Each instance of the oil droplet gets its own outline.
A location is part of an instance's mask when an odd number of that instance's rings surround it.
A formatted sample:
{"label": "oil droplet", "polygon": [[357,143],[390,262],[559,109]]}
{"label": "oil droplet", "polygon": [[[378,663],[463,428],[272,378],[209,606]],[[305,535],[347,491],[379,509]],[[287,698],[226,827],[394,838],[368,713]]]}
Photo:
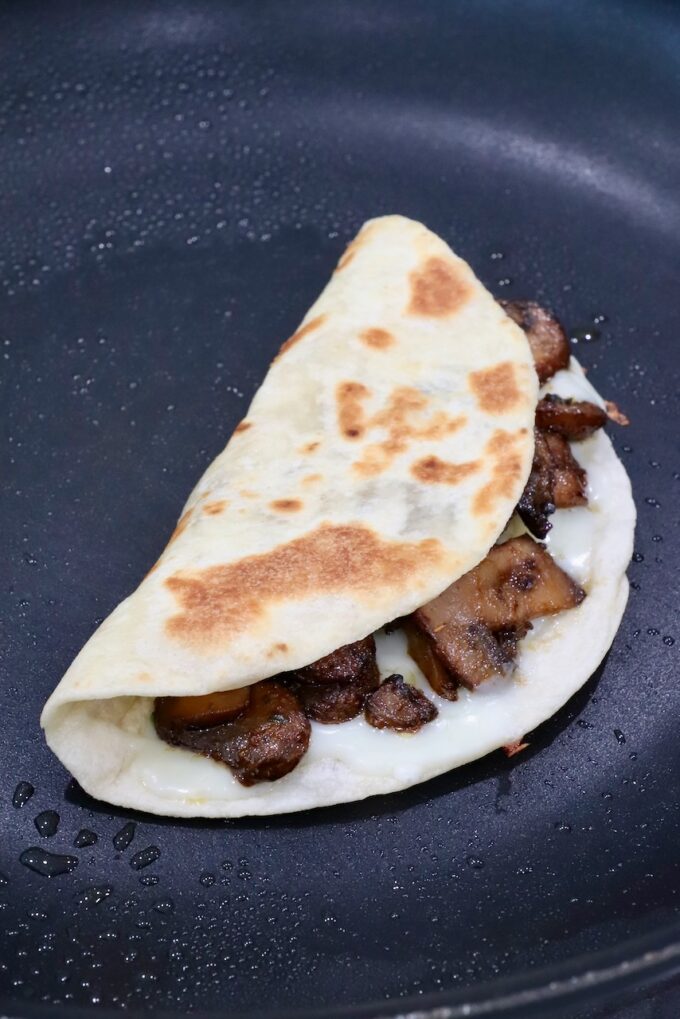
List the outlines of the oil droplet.
{"label": "oil droplet", "polygon": [[60,821],[60,816],[56,811],[50,810],[46,810],[37,815],[34,820],[35,826],[41,836],[45,838],[54,836],[58,829]]}
{"label": "oil droplet", "polygon": [[640,562],[644,561],[644,556],[642,553],[635,551],[632,556],[632,561],[636,563],[640,563]]}
{"label": "oil droplet", "polygon": [[77,848],[84,848],[96,844],[98,840],[98,835],[94,832],[85,828],[79,831],[74,840],[74,846]]}
{"label": "oil droplet", "polygon": [[113,894],[113,887],[110,885],[102,885],[100,886],[93,886],[85,889],[80,892],[77,897],[77,901],[79,905],[84,905],[88,907],[96,906]]}
{"label": "oil droplet", "polygon": [[215,876],[209,873],[203,873],[199,879],[200,884],[204,887],[210,887],[215,884]]}
{"label": "oil droplet", "polygon": [[248,861],[244,858],[239,858],[239,865],[237,873],[237,877],[242,880],[248,880],[252,877],[252,873]]}
{"label": "oil droplet", "polygon": [[139,880],[141,884],[148,887],[158,885],[160,878],[156,875],[142,875]]}
{"label": "oil droplet", "polygon": [[601,797],[605,800],[612,800],[614,795],[610,792],[603,792]]}
{"label": "oil droplet", "polygon": [[633,760],[637,760],[638,755],[637,752],[630,752],[629,755],[629,759],[635,761]]}
{"label": "oil droplet", "polygon": [[141,850],[134,854],[130,860],[130,865],[134,870],[139,870],[155,862],[161,855],[159,847],[154,846],[150,846],[145,849]]}
{"label": "oil droplet", "polygon": [[3,886],[8,884],[9,883],[9,879],[7,877],[4,873],[0,872],[0,886]]}
{"label": "oil droplet", "polygon": [[672,636],[668,635],[663,637],[663,643],[668,646],[673,646],[675,642],[675,640]]}
{"label": "oil droplet", "polygon": [[112,839],[115,850],[121,851],[125,850],[130,844],[135,836],[136,826],[135,822],[128,822]]}
{"label": "oil droplet", "polygon": [[580,342],[589,343],[595,341],[600,338],[601,333],[597,328],[589,327],[572,330],[570,337],[571,341],[577,344]]}
{"label": "oil droplet", "polygon": [[34,786],[28,782],[22,781],[17,785],[13,795],[12,801],[14,808],[21,808],[28,802],[35,792]]}
{"label": "oil droplet", "polygon": [[625,744],[626,738],[623,732],[619,729],[614,729],[613,731],[617,741],[620,744]]}
{"label": "oil droplet", "polygon": [[154,904],[153,909],[157,912],[163,914],[170,914],[174,912],[175,907],[173,901],[169,900],[162,900]]}
{"label": "oil droplet", "polygon": [[564,821],[560,821],[555,823],[554,827],[556,831],[568,832],[572,831],[571,825]]}
{"label": "oil droplet", "polygon": [[32,847],[21,853],[19,860],[23,865],[42,876],[53,877],[72,872],[77,866],[79,862],[78,858],[73,856],[53,854],[37,847]]}
{"label": "oil droplet", "polygon": [[491,260],[502,260],[504,257],[504,253],[503,253],[499,251],[494,251],[496,252],[492,252],[490,256]]}
{"label": "oil droplet", "polygon": [[512,284],[512,279],[508,277],[499,278],[497,282],[499,287],[504,287],[508,286]]}
{"label": "oil droplet", "polygon": [[468,865],[474,869],[480,869],[484,867],[484,862],[481,858],[474,856],[468,856],[467,861]]}

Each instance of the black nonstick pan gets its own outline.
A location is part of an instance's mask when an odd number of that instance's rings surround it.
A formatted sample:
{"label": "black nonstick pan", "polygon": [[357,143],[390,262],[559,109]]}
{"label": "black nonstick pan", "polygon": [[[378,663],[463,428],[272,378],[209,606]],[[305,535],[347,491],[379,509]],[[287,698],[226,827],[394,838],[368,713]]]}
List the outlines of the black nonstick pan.
{"label": "black nonstick pan", "polygon": [[[680,8],[665,2],[267,2],[54,2],[4,3],[0,10],[0,362],[2,422],[0,714],[0,1013],[16,1017],[127,1014],[429,1016],[600,1016],[633,994],[626,1017],[678,1015],[673,976],[680,967],[679,551],[680,442]],[[451,242],[499,297],[532,297],[555,307],[598,388],[626,411],[631,425],[611,432],[633,483],[639,515],[628,608],[611,653],[584,690],[511,761],[499,754],[399,795],[282,818],[215,823],[178,822],[118,811],[85,797],[46,748],[37,721],[42,704],[96,624],[133,588],[163,547],[189,490],[240,419],[275,350],[316,296],[344,246],[364,219],[391,211],[419,218]]]}

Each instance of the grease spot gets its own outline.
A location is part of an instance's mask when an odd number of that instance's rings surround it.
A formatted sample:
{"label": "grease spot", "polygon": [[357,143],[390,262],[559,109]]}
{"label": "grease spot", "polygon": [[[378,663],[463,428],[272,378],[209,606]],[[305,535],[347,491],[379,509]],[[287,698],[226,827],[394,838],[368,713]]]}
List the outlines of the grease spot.
{"label": "grease spot", "polygon": [[123,851],[129,846],[135,836],[136,826],[135,822],[128,822],[113,836],[112,840],[114,847],[117,851]]}
{"label": "grease spot", "polygon": [[135,853],[130,859],[130,867],[135,870],[140,870],[150,865],[160,858],[161,852],[159,848],[152,845]]}
{"label": "grease spot", "polygon": [[20,781],[17,785],[14,791],[12,799],[12,803],[15,808],[19,809],[25,805],[31,798],[34,794],[35,790],[33,785],[31,783],[24,781]]}
{"label": "grease spot", "polygon": [[78,858],[69,855],[54,854],[37,847],[31,847],[21,853],[19,860],[25,867],[43,876],[54,877],[69,873],[77,867],[79,862]]}

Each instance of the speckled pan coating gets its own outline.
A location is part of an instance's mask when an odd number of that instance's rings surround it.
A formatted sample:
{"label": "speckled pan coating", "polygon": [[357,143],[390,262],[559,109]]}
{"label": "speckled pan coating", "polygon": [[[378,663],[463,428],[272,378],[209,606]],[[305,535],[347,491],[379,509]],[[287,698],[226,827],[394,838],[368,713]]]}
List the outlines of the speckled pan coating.
{"label": "speckled pan coating", "polygon": [[[61,1019],[72,1005],[104,1009],[270,1013],[362,1005],[362,1016],[492,1000],[515,989],[547,988],[559,964],[569,1019],[586,1010],[568,977],[599,969],[602,949],[620,961],[640,954],[630,939],[645,937],[658,949],[680,906],[680,799],[678,647],[678,389],[680,182],[674,139],[680,137],[677,13],[671,3],[500,4],[258,3],[25,2],[0,9],[0,201],[0,404],[4,427],[1,500],[2,582],[0,821],[0,1012],[21,1016],[50,1001]],[[600,392],[618,402],[632,424],[611,434],[638,496],[639,515],[628,610],[600,675],[515,758],[496,755],[394,797],[276,820],[168,824],[139,814],[134,843],[119,855],[110,841],[130,816],[98,806],[73,787],[42,741],[36,724],[44,700],[83,643],[163,549],[189,491],[240,419],[279,343],[319,293],[340,251],[367,217],[397,209],[432,226],[469,260],[495,295],[546,301],[580,338],[576,352]],[[20,865],[18,856],[35,844],[80,859],[74,872],[49,880]],[[32,818],[49,808],[62,816],[57,836],[41,841]],[[136,872],[128,860],[151,845],[161,850],[156,862]],[[37,790],[21,810],[10,801],[20,779]],[[72,842],[83,827],[98,832],[98,844],[78,850]],[[650,959],[656,973],[673,963],[669,952]],[[614,966],[604,983],[632,978]]]}

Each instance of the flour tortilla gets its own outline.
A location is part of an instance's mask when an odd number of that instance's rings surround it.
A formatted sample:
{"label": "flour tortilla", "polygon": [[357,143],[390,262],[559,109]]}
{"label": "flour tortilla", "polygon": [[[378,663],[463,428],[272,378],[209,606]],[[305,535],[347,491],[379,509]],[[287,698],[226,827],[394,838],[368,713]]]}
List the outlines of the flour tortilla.
{"label": "flour tortilla", "polygon": [[[313,726],[310,750],[296,769],[282,780],[245,789],[226,767],[161,743],[150,722],[154,696],[204,693],[240,686],[304,665],[418,607],[479,562],[502,531],[529,475],[537,385],[527,341],[462,262],[426,228],[398,216],[367,223],[341,260],[333,279],[271,368],[242,425],[193,491],[173,538],[156,567],[90,639],[46,705],[42,719],[49,745],[89,793],[112,803],[177,816],[229,816],[290,811],[399,789],[460,764],[500,744],[481,718],[471,746],[446,734],[450,705],[442,704],[441,718],[414,737],[370,730],[361,719],[341,726]],[[580,684],[598,663],[618,623],[624,568],[613,555],[614,571],[594,570],[589,599],[568,615],[582,620],[604,584],[604,617],[593,626],[592,654],[577,670]],[[517,736],[535,723],[535,693],[502,723]],[[628,481],[607,444],[603,471],[622,489]],[[558,670],[550,705],[567,698]],[[495,680],[479,696],[479,707],[493,695]],[[395,650],[381,644],[381,658]],[[609,444],[603,435],[588,442]]]}

